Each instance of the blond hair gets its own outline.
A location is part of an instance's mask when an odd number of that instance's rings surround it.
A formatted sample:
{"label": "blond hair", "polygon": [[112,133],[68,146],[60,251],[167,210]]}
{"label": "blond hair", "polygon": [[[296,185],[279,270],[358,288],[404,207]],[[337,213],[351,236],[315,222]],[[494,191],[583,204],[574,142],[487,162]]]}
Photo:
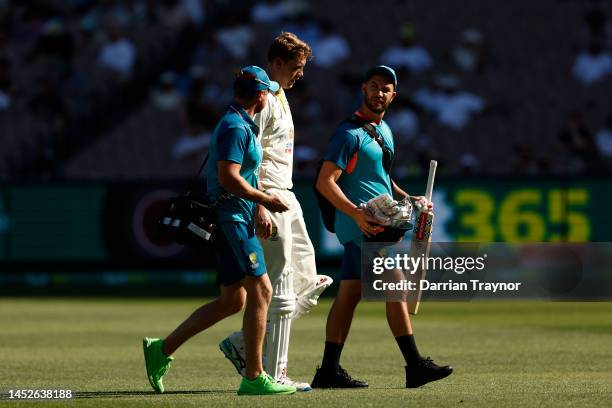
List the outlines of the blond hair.
{"label": "blond hair", "polygon": [[281,32],[281,34],[276,37],[270,47],[268,53],[268,61],[271,62],[280,57],[284,62],[294,59],[304,57],[309,61],[312,57],[312,51],[310,46],[291,32]]}

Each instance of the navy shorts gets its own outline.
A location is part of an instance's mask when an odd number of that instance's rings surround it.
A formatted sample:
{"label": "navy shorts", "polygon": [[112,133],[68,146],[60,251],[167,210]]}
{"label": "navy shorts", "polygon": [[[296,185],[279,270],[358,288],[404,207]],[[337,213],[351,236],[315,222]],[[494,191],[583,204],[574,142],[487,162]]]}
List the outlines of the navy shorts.
{"label": "navy shorts", "polygon": [[217,225],[218,230],[216,235],[214,248],[217,262],[218,282],[226,286],[234,284],[238,282],[247,276],[257,277],[266,274],[266,268],[263,250],[255,234],[254,226],[239,222],[224,222]]}
{"label": "navy shorts", "polygon": [[343,244],[344,250],[342,261],[341,272],[341,280],[348,280],[361,279],[361,244],[355,240]]}
{"label": "navy shorts", "polygon": [[[383,243],[379,243],[363,242],[362,239],[356,239],[343,244],[344,252],[342,260],[341,273],[341,280],[362,279],[362,263],[365,265],[372,265],[372,257],[378,256],[391,257],[395,256],[396,250],[393,246],[383,245]],[[363,254],[362,245],[364,245],[365,255]]]}

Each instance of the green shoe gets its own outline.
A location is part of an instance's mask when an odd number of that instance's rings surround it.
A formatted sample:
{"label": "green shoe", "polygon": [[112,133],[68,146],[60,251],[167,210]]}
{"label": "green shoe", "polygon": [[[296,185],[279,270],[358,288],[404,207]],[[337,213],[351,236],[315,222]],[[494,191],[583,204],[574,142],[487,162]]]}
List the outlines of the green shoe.
{"label": "green shoe", "polygon": [[143,348],[148,379],[153,389],[158,393],[164,393],[163,377],[167,372],[170,367],[170,364],[174,357],[165,355],[162,350],[163,340],[155,338],[149,338],[145,337],[143,340]]}
{"label": "green shoe", "polygon": [[243,378],[238,391],[238,395],[286,395],[296,393],[296,387],[285,385],[277,383],[274,379],[263,371],[260,375],[253,380],[248,380],[245,376]]}

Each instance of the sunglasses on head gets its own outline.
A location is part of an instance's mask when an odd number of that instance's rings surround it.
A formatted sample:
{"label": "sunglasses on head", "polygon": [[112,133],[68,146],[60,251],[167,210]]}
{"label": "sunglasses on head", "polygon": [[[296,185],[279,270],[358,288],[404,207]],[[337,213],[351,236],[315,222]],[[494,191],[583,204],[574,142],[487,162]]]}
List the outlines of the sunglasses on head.
{"label": "sunglasses on head", "polygon": [[271,85],[261,80],[254,75],[256,74],[251,73],[247,73],[243,71],[239,71],[236,75],[236,78],[242,80],[251,80],[264,85],[267,87]]}

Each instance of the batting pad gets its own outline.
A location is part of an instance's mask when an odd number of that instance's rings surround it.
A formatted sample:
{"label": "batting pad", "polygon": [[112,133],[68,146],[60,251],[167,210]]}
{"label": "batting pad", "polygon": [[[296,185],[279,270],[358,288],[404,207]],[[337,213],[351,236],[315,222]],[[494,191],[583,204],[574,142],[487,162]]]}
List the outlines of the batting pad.
{"label": "batting pad", "polygon": [[270,306],[268,312],[268,317],[266,329],[266,338],[264,350],[264,363],[266,372],[274,378],[279,379],[286,371],[288,360],[288,355],[291,321],[291,317],[296,305],[296,297],[293,288],[293,269],[290,267],[286,267],[273,289],[273,294]]}

